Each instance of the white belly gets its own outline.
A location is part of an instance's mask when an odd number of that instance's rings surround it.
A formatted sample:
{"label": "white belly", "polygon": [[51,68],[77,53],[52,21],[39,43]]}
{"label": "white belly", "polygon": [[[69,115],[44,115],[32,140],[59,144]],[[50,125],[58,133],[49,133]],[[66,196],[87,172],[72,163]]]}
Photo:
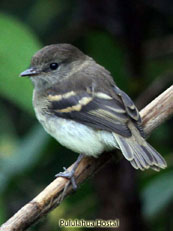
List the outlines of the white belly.
{"label": "white belly", "polygon": [[104,131],[100,131],[102,130],[97,131],[94,129],[81,124],[71,120],[66,120],[62,118],[55,117],[53,118],[47,117],[46,122],[37,114],[37,117],[42,124],[45,130],[52,136],[62,145],[74,151],[74,152],[81,153],[86,155],[90,155],[96,157],[104,151],[109,150],[116,148],[117,148],[117,144],[115,139],[111,132]]}

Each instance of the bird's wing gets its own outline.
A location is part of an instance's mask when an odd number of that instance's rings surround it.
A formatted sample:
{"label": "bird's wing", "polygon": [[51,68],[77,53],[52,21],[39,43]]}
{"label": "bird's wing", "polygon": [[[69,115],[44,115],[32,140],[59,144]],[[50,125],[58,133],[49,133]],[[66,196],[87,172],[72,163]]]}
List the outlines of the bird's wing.
{"label": "bird's wing", "polygon": [[71,91],[62,95],[58,95],[54,94],[53,95],[49,94],[48,99],[49,97],[49,110],[55,115],[59,117],[73,120],[97,129],[104,130],[116,133],[125,137],[131,137],[131,132],[127,124],[129,120],[133,120],[137,128],[140,121],[140,117],[138,112],[135,106],[132,101],[125,93],[115,86],[114,86],[113,90],[115,93],[116,97],[109,94],[97,91],[91,92],[93,91]]}
{"label": "bird's wing", "polygon": [[70,119],[97,129],[104,130],[111,132],[114,136],[125,158],[131,163],[134,168],[144,170],[150,167],[157,171],[161,168],[166,168],[166,162],[158,152],[154,149],[143,139],[144,135],[143,130],[141,124],[141,119],[138,111],[134,104],[127,94],[125,93],[116,86],[113,86],[112,91],[113,92],[109,94],[98,91],[93,92],[81,91],[71,91],[62,95],[58,95],[54,93],[53,95],[49,94],[49,110],[56,116],[68,119]]}
{"label": "bird's wing", "polygon": [[123,105],[124,105],[126,112],[131,119],[134,123],[134,124],[139,131],[141,135],[141,136],[145,138],[145,136],[142,126],[142,122],[141,117],[138,110],[133,102],[129,96],[124,92],[116,86],[114,86],[114,90],[115,94],[119,96]]}

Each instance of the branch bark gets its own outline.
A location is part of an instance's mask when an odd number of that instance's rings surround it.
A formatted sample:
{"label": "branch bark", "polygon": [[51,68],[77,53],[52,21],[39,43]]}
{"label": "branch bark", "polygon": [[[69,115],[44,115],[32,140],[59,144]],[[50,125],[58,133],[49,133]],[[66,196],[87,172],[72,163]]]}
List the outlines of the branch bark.
{"label": "branch bark", "polygon": [[[25,230],[42,217],[50,211],[59,205],[65,197],[69,195],[73,190],[68,180],[64,178],[59,177],[47,186],[43,191],[27,204],[23,207],[6,222],[0,227],[0,231],[21,231]],[[145,133],[148,135],[157,127],[161,124],[173,114],[173,85],[155,99],[142,110],[140,112],[142,119]],[[91,175],[92,175],[102,167],[109,161],[111,160],[112,155],[109,153],[104,153],[97,159],[89,157],[85,157],[80,163],[76,171],[75,176],[76,182],[78,185],[80,184]],[[70,170],[73,166],[72,164],[68,169]]]}

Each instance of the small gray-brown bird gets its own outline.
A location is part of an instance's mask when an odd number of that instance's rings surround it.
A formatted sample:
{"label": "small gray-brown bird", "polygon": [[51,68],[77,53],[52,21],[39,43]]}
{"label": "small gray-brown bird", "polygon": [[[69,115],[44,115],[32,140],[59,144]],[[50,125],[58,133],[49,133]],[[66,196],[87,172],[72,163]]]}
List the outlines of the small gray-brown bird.
{"label": "small gray-brown bird", "polygon": [[[134,168],[143,170],[150,168],[156,170],[163,169],[167,166],[165,161],[161,155],[149,144],[145,141],[139,113],[133,102],[126,93],[119,89],[113,80],[109,72],[105,68],[98,64],[90,57],[86,55],[74,46],[67,44],[58,44],[44,47],[35,54],[32,59],[30,68],[20,74],[23,76],[29,76],[34,84],[33,103],[36,115],[38,119],[46,131],[60,143],[75,152],[91,156],[96,157],[103,152],[117,148],[121,150],[124,156],[131,164]],[[81,158],[81,155],[77,161],[72,173],[65,172],[57,175],[71,178],[73,176],[75,169]]]}

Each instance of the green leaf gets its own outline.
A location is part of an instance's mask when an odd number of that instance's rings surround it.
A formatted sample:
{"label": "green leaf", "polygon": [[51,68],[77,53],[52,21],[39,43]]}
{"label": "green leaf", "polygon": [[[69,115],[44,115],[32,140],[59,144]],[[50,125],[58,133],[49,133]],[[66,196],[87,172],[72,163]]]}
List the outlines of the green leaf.
{"label": "green leaf", "polygon": [[23,71],[29,66],[32,55],[40,48],[40,44],[38,40],[29,29],[23,24],[16,19],[6,15],[0,13],[0,26],[1,30],[0,37],[0,63],[1,61],[0,70],[0,94],[4,96],[29,112],[33,112],[32,105],[32,86],[30,82],[27,78],[19,78],[19,74]]}
{"label": "green leaf", "polygon": [[0,188],[0,193],[4,190],[6,186],[10,179],[28,168],[29,168],[38,161],[42,153],[48,142],[49,138],[47,134],[40,125],[38,125],[32,128],[32,129],[27,135],[20,143],[13,153],[9,156],[5,158],[1,158],[0,163],[0,170],[1,168],[0,175],[0,183],[1,181]]}
{"label": "green leaf", "polygon": [[142,199],[143,203],[143,213],[146,218],[152,218],[155,216],[171,202],[173,198],[173,171],[169,171],[171,172],[167,172],[161,175],[160,174],[155,178],[144,188],[141,194]]}

